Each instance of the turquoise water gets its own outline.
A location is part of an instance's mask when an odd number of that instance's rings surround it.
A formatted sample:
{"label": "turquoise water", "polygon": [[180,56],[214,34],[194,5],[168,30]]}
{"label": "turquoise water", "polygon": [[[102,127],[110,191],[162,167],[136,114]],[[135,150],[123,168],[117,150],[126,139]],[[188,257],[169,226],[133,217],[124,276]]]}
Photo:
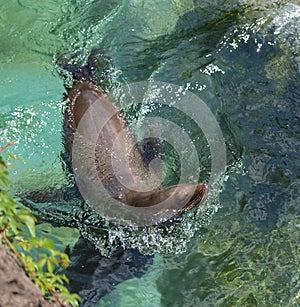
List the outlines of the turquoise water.
{"label": "turquoise water", "polygon": [[[186,215],[181,224],[161,234],[160,230],[148,229],[138,230],[107,226],[108,236],[103,236],[93,215],[89,215],[89,222],[83,221],[81,208],[77,203],[60,204],[60,210],[74,216],[72,223],[104,253],[109,254],[115,245],[112,238],[119,237],[124,246],[137,248],[146,254],[154,254],[154,260],[143,275],[123,281],[98,301],[97,306],[299,306],[300,287],[299,270],[300,257],[299,144],[300,89],[299,82],[300,53],[299,26],[300,8],[295,1],[289,4],[284,1],[238,1],[230,3],[225,1],[66,1],[1,1],[0,25],[1,55],[0,75],[1,145],[10,139],[19,142],[9,150],[23,156],[26,164],[17,164],[11,176],[15,191],[20,192],[62,186],[69,183],[63,171],[60,155],[62,149],[61,134],[64,82],[58,75],[52,62],[55,57],[63,53],[69,55],[79,52],[78,61],[84,61],[93,47],[99,48],[112,58],[115,69],[108,82],[111,87],[136,81],[151,80],[168,82],[186,87],[206,102],[221,127],[227,148],[227,167],[226,179],[218,196],[208,200],[207,211]],[[66,230],[48,226],[42,231],[53,232],[59,246],[64,247]],[[71,232],[72,242],[65,242],[73,246],[79,234]],[[62,217],[54,214],[51,218],[60,224]],[[57,202],[49,206],[57,209]]]}

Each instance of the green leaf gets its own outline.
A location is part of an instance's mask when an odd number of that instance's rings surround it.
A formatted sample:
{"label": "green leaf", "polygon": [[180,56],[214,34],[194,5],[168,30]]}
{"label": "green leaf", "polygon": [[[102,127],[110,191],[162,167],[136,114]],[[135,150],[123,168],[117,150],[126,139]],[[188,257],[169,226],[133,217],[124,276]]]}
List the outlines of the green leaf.
{"label": "green leaf", "polygon": [[41,247],[48,249],[51,253],[54,249],[54,242],[51,240],[47,238],[42,238],[39,240],[40,246]]}
{"label": "green leaf", "polygon": [[16,159],[15,155],[12,154],[8,152],[6,152],[5,155],[6,156],[11,159],[16,160]]}
{"label": "green leaf", "polygon": [[38,270],[42,272],[47,261],[48,260],[44,257],[39,261],[37,263]]}
{"label": "green leaf", "polygon": [[27,211],[28,212],[24,213],[23,214],[24,210],[25,209],[21,210],[22,213],[18,215],[19,218],[22,223],[26,226],[29,231],[31,236],[34,237],[35,237],[35,224],[36,218]]}
{"label": "green leaf", "polygon": [[55,267],[52,261],[50,260],[47,261],[47,266],[48,272],[53,273],[53,272],[55,268]]}
{"label": "green leaf", "polygon": [[28,251],[29,247],[29,245],[27,241],[23,239],[18,237],[14,238],[18,240],[18,244],[17,242],[18,246],[21,246],[19,247],[23,248],[24,251]]}

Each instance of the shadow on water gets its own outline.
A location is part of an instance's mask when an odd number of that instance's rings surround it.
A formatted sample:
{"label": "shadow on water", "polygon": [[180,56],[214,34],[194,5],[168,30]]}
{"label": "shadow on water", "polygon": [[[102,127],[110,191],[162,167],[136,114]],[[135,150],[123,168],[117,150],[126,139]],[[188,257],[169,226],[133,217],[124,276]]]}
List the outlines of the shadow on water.
{"label": "shadow on water", "polygon": [[125,280],[136,277],[141,277],[152,263],[153,256],[143,256],[138,250],[118,248],[109,257],[105,257],[100,254],[99,251],[86,240],[82,238],[80,238],[72,250],[70,257],[71,265],[66,269],[65,273],[70,281],[69,288],[71,292],[79,293],[79,295],[83,298],[80,305],[83,306],[95,306],[101,297],[110,292],[115,288],[117,284]]}

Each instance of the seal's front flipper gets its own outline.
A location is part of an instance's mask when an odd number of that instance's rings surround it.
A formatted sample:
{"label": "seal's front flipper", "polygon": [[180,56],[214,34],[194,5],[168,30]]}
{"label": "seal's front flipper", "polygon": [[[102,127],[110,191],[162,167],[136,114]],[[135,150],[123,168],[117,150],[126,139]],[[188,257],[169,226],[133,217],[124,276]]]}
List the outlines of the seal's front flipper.
{"label": "seal's front flipper", "polygon": [[33,191],[19,195],[17,196],[22,199],[26,199],[36,203],[42,203],[62,201],[67,201],[74,198],[79,198],[80,194],[76,186],[72,186],[70,187],[63,187],[59,189],[51,188],[45,190],[41,190]]}
{"label": "seal's front flipper", "polygon": [[[60,226],[77,226],[76,215],[80,215],[81,208],[84,204],[84,203],[76,186],[66,187],[59,189],[50,188],[46,190],[39,190],[17,195],[16,196],[19,201],[26,207],[30,209],[33,214],[37,217],[39,221],[49,221],[53,224]],[[78,209],[78,214],[73,210]]]}

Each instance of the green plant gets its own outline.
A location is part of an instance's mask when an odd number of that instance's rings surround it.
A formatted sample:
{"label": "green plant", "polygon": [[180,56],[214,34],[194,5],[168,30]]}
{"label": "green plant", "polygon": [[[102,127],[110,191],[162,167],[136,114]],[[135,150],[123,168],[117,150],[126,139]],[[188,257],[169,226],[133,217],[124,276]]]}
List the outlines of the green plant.
{"label": "green plant", "polygon": [[[59,251],[55,250],[54,244],[52,240],[45,238],[37,238],[35,235],[35,225],[36,219],[30,211],[20,203],[11,197],[7,192],[9,183],[8,174],[8,169],[11,164],[7,162],[0,155],[0,235],[2,244],[6,245],[17,257],[21,265],[27,274],[36,284],[40,288],[46,299],[55,299],[62,306],[79,306],[80,297],[76,294],[70,294],[68,290],[65,286],[65,283],[68,283],[68,279],[65,275],[56,273],[56,269],[62,266],[66,267],[69,263],[68,255]],[[20,159],[8,153],[7,153],[4,155],[11,159]],[[11,142],[0,149],[0,153],[13,143]]]}

